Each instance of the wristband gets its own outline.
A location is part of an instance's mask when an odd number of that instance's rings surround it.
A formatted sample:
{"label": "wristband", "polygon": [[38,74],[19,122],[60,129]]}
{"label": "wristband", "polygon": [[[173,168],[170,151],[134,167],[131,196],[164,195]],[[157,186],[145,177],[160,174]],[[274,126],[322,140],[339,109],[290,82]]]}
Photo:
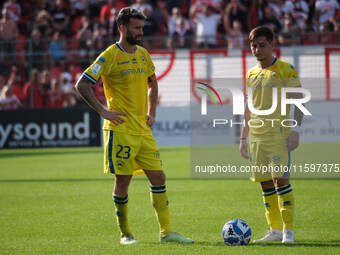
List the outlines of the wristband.
{"label": "wristband", "polygon": [[243,137],[239,139],[241,140],[245,139],[244,140],[248,139]]}
{"label": "wristband", "polygon": [[301,128],[301,126],[295,126],[291,128],[291,131],[294,131],[300,134]]}

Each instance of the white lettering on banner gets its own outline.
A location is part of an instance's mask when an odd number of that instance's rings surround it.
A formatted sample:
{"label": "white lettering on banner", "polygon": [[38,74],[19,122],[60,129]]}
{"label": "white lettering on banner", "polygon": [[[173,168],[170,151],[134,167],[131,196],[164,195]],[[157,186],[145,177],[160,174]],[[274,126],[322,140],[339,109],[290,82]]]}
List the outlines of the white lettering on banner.
{"label": "white lettering on banner", "polygon": [[12,127],[12,125],[11,124],[7,125],[5,129],[4,129],[2,125],[0,123],[0,136],[1,134],[0,143],[0,147],[3,147],[3,145],[7,139],[7,138],[9,135],[11,131]]}
{"label": "white lettering on banner", "polygon": [[32,140],[36,140],[42,138],[48,140],[56,139],[60,140],[67,139],[69,140],[73,138],[80,139],[90,139],[90,117],[89,113],[83,113],[83,121],[78,122],[73,125],[70,123],[66,122],[55,124],[57,123],[42,123],[40,127],[39,123],[31,122],[26,125],[19,123],[8,124],[4,127],[1,123],[0,126],[0,147],[3,147],[6,142],[10,136],[10,135],[13,130],[13,139],[16,141],[20,141],[24,139]]}
{"label": "white lettering on banner", "polygon": [[51,123],[50,128],[51,126],[51,132],[49,135],[48,130],[48,125],[43,125],[42,128],[43,126],[43,131],[44,137],[45,139],[50,140],[54,139],[56,136],[56,125],[55,123]]}
{"label": "white lettering on banner", "polygon": [[22,140],[24,138],[23,125],[20,123],[16,124],[14,126],[14,139],[17,140]]}
{"label": "white lettering on banner", "polygon": [[41,130],[38,124],[34,123],[30,123],[26,126],[25,131],[25,133],[26,137],[30,140],[35,140],[39,138],[41,134]]}

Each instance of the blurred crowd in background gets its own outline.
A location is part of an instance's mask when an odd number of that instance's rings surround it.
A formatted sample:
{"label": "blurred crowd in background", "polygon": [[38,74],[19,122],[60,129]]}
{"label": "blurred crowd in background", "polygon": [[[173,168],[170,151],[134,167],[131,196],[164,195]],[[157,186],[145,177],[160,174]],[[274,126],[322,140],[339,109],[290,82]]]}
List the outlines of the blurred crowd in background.
{"label": "blurred crowd in background", "polygon": [[[131,6],[143,12],[147,18],[144,24],[144,34],[142,46],[148,49],[211,48],[249,48],[248,34],[251,29],[259,25],[266,25],[271,27],[277,35],[276,46],[304,45],[339,45],[340,8],[338,0],[148,0],[33,0],[29,1],[19,0],[0,1],[1,10],[0,31],[0,109],[41,108],[84,107],[83,101],[75,91],[73,85],[87,66],[107,47],[119,39],[119,31],[115,20],[120,8]],[[92,88],[98,99],[105,105],[105,99],[101,82]]]}

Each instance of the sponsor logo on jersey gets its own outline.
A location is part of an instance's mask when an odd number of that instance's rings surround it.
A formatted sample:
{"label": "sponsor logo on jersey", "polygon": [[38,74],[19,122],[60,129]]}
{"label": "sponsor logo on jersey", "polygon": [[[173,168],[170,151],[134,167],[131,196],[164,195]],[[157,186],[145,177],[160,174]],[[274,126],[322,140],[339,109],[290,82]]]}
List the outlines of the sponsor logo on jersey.
{"label": "sponsor logo on jersey", "polygon": [[101,66],[100,65],[96,63],[97,64],[92,65],[94,66],[92,67],[90,72],[95,75],[97,75],[99,72],[101,68]]}
{"label": "sponsor logo on jersey", "polygon": [[137,64],[137,59],[135,58],[133,58],[132,61],[133,64]]}
{"label": "sponsor logo on jersey", "polygon": [[287,206],[291,205],[291,201],[284,201],[283,204],[283,206]]}
{"label": "sponsor logo on jersey", "polygon": [[130,63],[129,59],[128,61],[120,62],[117,63],[117,65],[122,65]]}
{"label": "sponsor logo on jersey", "polygon": [[100,57],[98,60],[98,62],[105,63],[106,59],[104,57]]}
{"label": "sponsor logo on jersey", "polygon": [[123,169],[125,166],[125,164],[123,160],[117,160],[115,166],[116,164],[116,168],[119,170]]}
{"label": "sponsor logo on jersey", "polygon": [[138,74],[147,73],[147,69],[145,68],[140,68],[136,69],[132,69],[122,70],[120,72],[122,77],[123,76],[130,74]]}
{"label": "sponsor logo on jersey", "polygon": [[277,164],[282,162],[282,158],[281,155],[276,155],[272,157],[272,163]]}
{"label": "sponsor logo on jersey", "polygon": [[154,157],[156,158],[160,158],[160,154],[159,151],[155,151],[157,152],[154,152]]}
{"label": "sponsor logo on jersey", "polygon": [[146,60],[144,56],[141,56],[140,58],[143,65],[145,65],[146,64]]}

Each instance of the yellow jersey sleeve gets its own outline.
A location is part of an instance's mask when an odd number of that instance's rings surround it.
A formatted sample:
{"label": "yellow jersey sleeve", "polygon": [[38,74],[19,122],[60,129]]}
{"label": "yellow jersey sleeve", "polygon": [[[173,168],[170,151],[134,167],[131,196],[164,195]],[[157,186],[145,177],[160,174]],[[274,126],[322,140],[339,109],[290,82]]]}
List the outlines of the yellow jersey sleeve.
{"label": "yellow jersey sleeve", "polygon": [[285,81],[285,86],[288,87],[301,87],[301,83],[296,70],[294,66],[288,63],[287,63],[284,68],[284,74],[283,78],[284,78],[286,82]]}
{"label": "yellow jersey sleeve", "polygon": [[149,54],[147,52],[146,55],[148,59],[148,77],[152,76],[155,72],[155,67],[151,58]]}
{"label": "yellow jersey sleeve", "polygon": [[100,77],[100,76],[108,74],[110,70],[112,63],[113,62],[108,60],[112,59],[112,57],[109,51],[107,50],[103,52],[102,52],[92,64],[84,71],[82,75],[87,78],[94,84],[95,84]]}

